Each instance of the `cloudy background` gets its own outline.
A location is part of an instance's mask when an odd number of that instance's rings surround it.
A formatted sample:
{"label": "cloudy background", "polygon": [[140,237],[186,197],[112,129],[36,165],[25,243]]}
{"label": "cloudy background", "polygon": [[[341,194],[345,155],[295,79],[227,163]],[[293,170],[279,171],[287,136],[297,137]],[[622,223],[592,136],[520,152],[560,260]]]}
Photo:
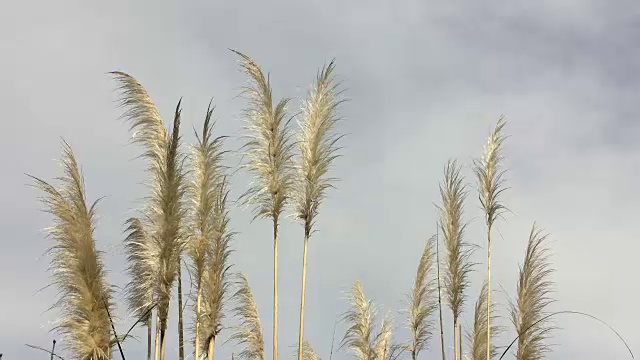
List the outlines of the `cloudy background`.
{"label": "cloudy background", "polygon": [[[248,53],[270,73],[276,97],[294,97],[294,111],[320,66],[335,57],[339,76],[351,101],[343,105],[341,131],[349,134],[333,174],[343,179],[321,208],[317,235],[311,240],[305,334],[322,358],[329,359],[335,319],[346,309],[344,293],[356,278],[362,281],[366,293],[383,312],[394,311],[397,340],[406,339],[401,310],[426,238],[434,233],[437,191],[444,164],[452,156],[462,162],[471,191],[475,183],[469,165],[481,152],[487,133],[502,113],[507,116],[510,137],[506,145],[509,189],[504,200],[512,211],[498,227],[493,255],[495,289],[501,289],[499,299],[504,305],[512,298],[530,227],[534,221],[550,233],[557,303],[552,308],[589,312],[608,322],[628,340],[631,348],[640,351],[637,266],[640,163],[638,94],[640,89],[640,6],[633,1],[555,0],[530,2],[472,1],[243,1],[21,1],[6,3],[0,13],[0,97],[3,133],[0,148],[4,163],[0,178],[0,227],[2,231],[0,265],[0,350],[7,360],[47,356],[23,345],[28,343],[49,347],[54,334],[49,332],[56,311],[48,311],[56,290],[37,291],[48,284],[47,259],[43,254],[50,244],[42,235],[51,218],[41,208],[24,172],[52,180],[59,172],[60,136],[70,143],[83,167],[90,200],[106,195],[99,208],[98,245],[106,253],[111,282],[123,286],[122,222],[134,212],[144,194],[142,162],[134,159],[141,149],[129,144],[129,133],[116,105],[115,83],[105,73],[115,69],[130,73],[144,84],[168,120],[179,97],[183,96],[183,130],[185,142],[193,142],[192,127],[201,128],[209,98],[215,98],[216,133],[233,137],[227,144],[231,150],[239,146],[242,100],[235,97],[245,80],[229,47]],[[233,228],[240,232],[235,241],[234,267],[246,273],[254,291],[262,318],[267,359],[271,357],[272,252],[268,220],[250,223],[250,211],[238,207],[232,211]],[[290,221],[283,226],[280,255],[280,357],[293,358],[297,333],[303,229]],[[591,320],[568,315],[557,317],[551,359],[627,358],[626,348],[605,327]],[[476,194],[472,191],[467,201],[468,240],[483,246],[483,228]],[[463,323],[469,330],[472,306],[484,275],[483,248],[476,253],[477,266]],[[130,358],[142,358],[146,345],[130,341],[125,348]],[[247,176],[240,172],[233,182],[235,196],[246,188]],[[234,348],[231,344],[217,348],[218,358],[229,358]],[[119,328],[126,329],[132,323],[121,306]],[[425,359],[439,353],[439,344],[433,340]],[[514,330],[510,326],[499,344],[510,342]],[[167,351],[177,355],[175,335]],[[334,353],[335,360],[350,357],[343,350]],[[337,325],[336,345],[346,327]]]}

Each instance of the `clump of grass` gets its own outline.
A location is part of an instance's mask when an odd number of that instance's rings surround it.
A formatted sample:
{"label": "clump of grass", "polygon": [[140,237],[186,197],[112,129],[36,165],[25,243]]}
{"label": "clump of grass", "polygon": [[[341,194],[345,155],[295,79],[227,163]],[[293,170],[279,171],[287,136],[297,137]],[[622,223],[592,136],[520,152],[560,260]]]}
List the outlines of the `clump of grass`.
{"label": "clump of grass", "polygon": [[334,159],[338,156],[336,144],[340,137],[333,132],[338,119],[336,112],[338,106],[341,102],[338,98],[339,93],[333,79],[334,61],[320,71],[313,87],[309,92],[304,106],[299,138],[300,160],[296,182],[293,189],[296,202],[296,216],[303,222],[304,230],[302,281],[298,349],[298,360],[302,360],[304,332],[304,321],[308,243],[311,235],[320,204],[324,198],[326,190],[331,187],[334,179],[328,178],[327,174]]}
{"label": "clump of grass", "polygon": [[548,248],[544,247],[548,236],[544,234],[534,224],[531,230],[523,264],[519,272],[519,279],[517,287],[517,302],[511,306],[511,319],[518,335],[518,346],[515,357],[519,360],[542,360],[550,350],[546,342],[553,328],[546,316],[548,307],[553,301],[550,296],[553,284],[549,277],[553,271],[548,260]]}
{"label": "clump of grass", "polygon": [[240,323],[232,335],[229,340],[234,341],[244,349],[238,354],[239,359],[254,360],[264,360],[264,343],[261,325],[256,304],[251,289],[245,276],[239,273],[238,287],[233,296],[239,303],[233,310]]}
{"label": "clump of grass", "polygon": [[151,191],[144,213],[149,222],[148,232],[154,244],[152,248],[156,250],[155,258],[158,262],[154,293],[157,305],[156,346],[156,358],[164,359],[166,344],[166,336],[167,320],[173,284],[180,271],[180,257],[184,242],[181,225],[184,214],[182,199],[184,194],[182,160],[179,131],[181,116],[180,101],[175,110],[172,133],[168,133],[155,105],[142,85],[132,77],[122,72],[112,72],[120,85],[122,106],[128,108],[122,116],[131,123],[131,129],[134,133],[134,142],[141,144],[144,149],[143,155],[148,161],[148,167],[151,177],[150,185]]}
{"label": "clump of grass", "polygon": [[269,80],[264,75],[260,67],[249,57],[241,53],[234,51],[241,58],[240,65],[242,69],[249,78],[250,85],[245,88],[244,93],[248,99],[249,105],[245,112],[247,123],[246,129],[249,133],[248,140],[245,145],[246,155],[249,160],[246,167],[255,179],[252,186],[243,196],[249,203],[254,205],[255,218],[270,218],[273,223],[274,260],[273,351],[273,360],[277,360],[278,353],[278,235],[279,219],[290,197],[294,179],[292,161],[292,143],[288,123],[285,119],[288,99],[282,99],[273,107],[273,98]]}
{"label": "clump of grass", "polygon": [[[473,332],[467,336],[471,345],[470,352],[470,356],[471,360],[490,360],[499,354],[496,345],[489,345],[487,338],[487,327],[486,329],[487,318],[489,315],[486,304],[489,298],[487,295],[488,289],[488,284],[485,280],[475,305],[473,328]],[[491,337],[493,339],[499,335],[502,329],[499,325],[495,324],[497,317],[494,312],[492,312],[491,327]],[[489,359],[487,357],[487,346],[491,346]],[[495,304],[491,304],[491,308],[495,308]]]}
{"label": "clump of grass", "polygon": [[475,164],[475,172],[478,180],[479,190],[479,198],[485,214],[485,219],[487,234],[487,299],[486,303],[487,309],[486,338],[487,336],[486,358],[490,358],[491,346],[491,322],[492,318],[490,314],[491,296],[491,231],[494,223],[498,216],[506,209],[500,200],[501,193],[506,189],[503,178],[504,172],[501,168],[501,164],[503,160],[502,152],[502,148],[505,138],[502,131],[506,123],[504,117],[501,117],[492,133],[489,136],[482,159]]}
{"label": "clump of grass", "polygon": [[435,252],[434,245],[435,237],[432,237],[426,242],[418,267],[412,291],[408,296],[408,326],[411,332],[412,338],[411,342],[408,347],[411,354],[412,359],[416,360],[420,352],[426,348],[433,334],[433,323],[431,318],[437,309],[437,300],[435,297],[437,288],[435,282],[434,270],[435,262]]}
{"label": "clump of grass", "polygon": [[[193,163],[192,168],[193,178],[189,191],[192,211],[189,218],[190,240],[187,247],[187,251],[191,259],[191,270],[194,278],[195,294],[195,358],[199,360],[201,348],[206,353],[209,349],[209,340],[213,340],[217,334],[223,296],[215,296],[217,283],[217,276],[210,273],[218,274],[218,269],[226,267],[226,258],[207,257],[207,255],[218,255],[216,245],[225,245],[226,229],[220,230],[220,225],[226,226],[226,222],[221,218],[226,216],[226,198],[225,185],[222,181],[224,168],[221,164],[223,154],[222,145],[223,137],[213,138],[213,124],[211,120],[213,109],[210,104],[208,108],[201,136],[196,132],[197,143],[193,148]],[[203,285],[205,274],[211,275],[207,278],[209,293],[210,312],[208,320],[209,328],[207,336],[201,335]],[[221,287],[217,290],[223,290],[227,286],[220,282]],[[210,304],[218,299],[220,304]],[[221,248],[224,254],[225,249]]]}
{"label": "clump of grass", "polygon": [[[440,208],[440,229],[443,235],[446,253],[445,264],[446,262],[444,278],[446,297],[453,316],[454,345],[454,349],[458,348],[457,330],[459,317],[462,312],[464,303],[466,299],[465,291],[469,284],[468,274],[472,271],[472,264],[469,260],[473,249],[464,241],[463,237],[466,226],[462,218],[466,190],[460,172],[460,168],[455,161],[449,161],[445,168],[444,183],[440,185],[440,191],[442,204]],[[454,351],[457,360],[458,353]]]}
{"label": "clump of grass", "polygon": [[47,229],[48,235],[55,243],[48,252],[52,257],[53,280],[59,291],[59,297],[54,306],[60,310],[60,317],[56,328],[63,337],[65,346],[74,358],[84,359],[107,360],[111,358],[111,322],[109,311],[113,306],[111,299],[112,291],[105,278],[105,272],[101,258],[101,253],[96,249],[94,235],[96,209],[97,201],[88,206],[86,200],[84,181],[77,162],[70,146],[63,140],[63,154],[62,159],[63,175],[57,179],[61,184],[57,188],[38,178],[32,177],[36,186],[46,194],[41,199],[47,212],[54,216],[54,224]]}
{"label": "clump of grass", "polygon": [[[160,187],[159,179],[166,161],[168,142],[167,132],[157,107],[143,86],[133,77],[125,73],[116,71],[111,73],[117,82],[120,95],[120,105],[126,109],[121,117],[130,123],[130,129],[133,133],[133,142],[141,145],[144,150],[142,157],[147,160],[147,170],[150,175],[149,188],[152,193],[159,191]],[[156,229],[155,209],[150,199],[153,195],[148,200],[141,218],[132,218],[127,221],[127,229],[128,235],[125,241],[125,248],[127,255],[128,272],[130,280],[126,287],[129,308],[135,316],[143,316],[154,301],[157,287],[157,277],[160,270],[159,255],[160,251],[154,238]],[[151,326],[152,313],[148,312],[144,323],[149,333]],[[156,323],[156,360],[159,353],[158,349],[160,327]],[[148,360],[150,357],[150,348],[148,348]]]}

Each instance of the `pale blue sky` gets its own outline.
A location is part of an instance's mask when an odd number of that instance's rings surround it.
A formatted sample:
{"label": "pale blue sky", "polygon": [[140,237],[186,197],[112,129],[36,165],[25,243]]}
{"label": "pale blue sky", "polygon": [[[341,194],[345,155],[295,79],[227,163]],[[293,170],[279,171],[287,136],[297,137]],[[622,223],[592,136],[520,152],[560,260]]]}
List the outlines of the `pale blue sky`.
{"label": "pale blue sky", "polygon": [[[246,52],[270,73],[276,96],[294,97],[294,111],[320,66],[335,57],[337,75],[348,89],[341,130],[349,134],[333,174],[342,179],[322,207],[316,236],[310,242],[306,335],[321,357],[328,360],[335,317],[347,308],[343,292],[358,278],[382,314],[394,310],[397,341],[407,337],[399,310],[410,286],[425,239],[434,234],[435,210],[443,167],[449,157],[458,158],[472,187],[471,159],[479,156],[488,131],[501,113],[507,116],[510,137],[505,147],[510,189],[504,200],[514,213],[499,224],[493,252],[494,287],[502,286],[508,295],[498,295],[503,304],[514,295],[517,272],[533,220],[550,233],[557,303],[552,308],[582,311],[601,317],[626,337],[632,348],[640,352],[637,267],[633,265],[640,249],[638,225],[640,164],[638,91],[640,87],[640,5],[632,1],[440,1],[422,0],[372,1],[140,1],[21,1],[5,4],[0,14],[0,94],[4,135],[0,145],[6,164],[0,178],[0,224],[4,245],[0,255],[0,350],[7,360],[43,357],[22,344],[30,343],[48,347],[54,335],[48,332],[56,311],[47,312],[55,289],[34,293],[49,282],[42,229],[49,224],[24,173],[51,179],[57,175],[61,136],[70,143],[82,165],[90,199],[106,196],[99,208],[98,247],[106,252],[110,281],[123,286],[122,224],[144,196],[142,162],[134,159],[140,149],[128,144],[130,134],[116,105],[115,84],[105,73],[114,69],[128,72],[144,84],[167,119],[182,95],[185,142],[193,141],[191,128],[201,126],[210,97],[215,98],[218,135],[230,135],[229,148],[239,147],[241,99],[234,98],[245,81],[227,47]],[[268,220],[249,223],[250,211],[239,208],[232,211],[232,226],[241,233],[236,237],[234,262],[252,284],[262,317],[267,359],[271,357],[271,244]],[[302,243],[302,228],[296,223],[283,224],[280,255],[281,358],[293,357],[297,333]],[[558,316],[551,359],[625,359],[626,349],[602,326],[590,320]],[[468,240],[483,246],[483,229],[476,195],[472,191],[467,202]],[[463,323],[468,326],[484,271],[481,263],[473,277]],[[248,178],[241,172],[232,182],[235,196],[245,190]],[[132,342],[125,345],[130,358],[140,358],[145,345]],[[230,343],[217,349],[219,358],[229,358],[234,348]],[[120,329],[132,323],[120,306]],[[424,359],[440,352],[434,340]],[[508,330],[500,345],[509,341],[514,332],[507,321]],[[339,350],[333,358],[346,359],[351,355]],[[175,341],[168,347],[169,354],[177,354]],[[339,324],[337,341],[346,329]],[[482,249],[473,260],[482,263]]]}

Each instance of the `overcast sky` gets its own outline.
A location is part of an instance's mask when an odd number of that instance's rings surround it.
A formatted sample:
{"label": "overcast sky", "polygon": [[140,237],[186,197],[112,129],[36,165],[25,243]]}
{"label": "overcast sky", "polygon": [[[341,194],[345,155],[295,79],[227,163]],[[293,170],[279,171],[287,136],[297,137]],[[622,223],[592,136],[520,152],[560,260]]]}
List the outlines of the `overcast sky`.
{"label": "overcast sky", "polygon": [[[435,232],[438,185],[448,158],[459,159],[471,190],[466,206],[467,240],[481,246],[474,259],[479,263],[469,293],[462,326],[470,330],[472,307],[485,274],[483,226],[470,166],[500,114],[507,116],[506,166],[510,169],[505,204],[514,212],[498,223],[493,250],[494,286],[503,305],[512,299],[530,228],[535,221],[550,234],[557,303],[551,309],[584,311],[604,319],[627,339],[631,348],[640,352],[637,255],[640,250],[638,225],[640,165],[638,92],[640,88],[640,5],[633,1],[544,0],[516,6],[514,1],[245,1],[22,1],[7,2],[0,13],[0,96],[3,129],[0,150],[5,162],[0,178],[0,223],[3,245],[0,256],[0,350],[7,360],[47,356],[24,346],[25,342],[47,347],[55,336],[50,330],[56,311],[48,311],[56,289],[37,291],[49,283],[48,259],[43,255],[50,244],[42,229],[51,224],[24,172],[50,180],[59,174],[60,137],[69,141],[83,167],[89,200],[107,196],[99,206],[98,247],[105,251],[111,283],[124,286],[122,243],[123,222],[139,205],[144,194],[144,162],[135,159],[141,149],[129,144],[128,126],[119,120],[114,81],[105,72],[119,69],[136,77],[148,90],[168,123],[179,97],[183,97],[183,130],[185,143],[194,141],[192,127],[201,128],[209,99],[214,97],[217,135],[229,135],[228,149],[238,149],[244,100],[235,97],[246,81],[228,47],[247,53],[270,74],[276,97],[292,97],[291,112],[295,112],[319,68],[334,57],[349,100],[341,109],[340,131],[348,134],[332,174],[342,179],[321,208],[316,233],[310,242],[305,335],[322,358],[329,359],[335,319],[347,308],[344,293],[357,278],[382,315],[389,310],[394,315],[397,341],[408,338],[400,311],[411,284],[425,240]],[[234,207],[231,226],[240,233],[235,239],[234,268],[247,274],[259,306],[265,339],[266,358],[271,358],[272,252],[269,220],[250,222],[250,210]],[[288,221],[282,227],[280,258],[280,358],[294,358],[297,333],[303,231],[299,224]],[[556,317],[551,359],[623,359],[629,356],[623,344],[599,322],[568,315]],[[146,351],[144,343],[127,342],[124,350],[137,360]],[[232,181],[234,197],[246,189],[248,177],[241,171]],[[131,323],[120,301],[118,326],[124,331]],[[216,356],[228,359],[237,347],[219,344]],[[507,344],[514,335],[513,327],[504,319],[507,331],[498,343]],[[177,359],[177,336],[172,336],[167,351]],[[434,340],[423,358],[431,358],[441,351]],[[334,359],[349,359],[347,351],[335,350]],[[336,345],[344,333],[345,325],[337,325]],[[450,316],[447,310],[445,332],[450,333]],[[228,158],[228,165],[238,164],[238,156]]]}

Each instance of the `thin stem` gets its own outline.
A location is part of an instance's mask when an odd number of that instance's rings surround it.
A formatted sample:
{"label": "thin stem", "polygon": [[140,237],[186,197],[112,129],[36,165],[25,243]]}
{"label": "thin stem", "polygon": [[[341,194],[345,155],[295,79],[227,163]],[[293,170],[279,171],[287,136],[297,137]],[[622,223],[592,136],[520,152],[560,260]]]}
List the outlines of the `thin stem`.
{"label": "thin stem", "polygon": [[278,218],[275,216],[273,224],[274,252],[274,275],[273,290],[273,360],[277,360],[278,352]]}
{"label": "thin stem", "polygon": [[156,314],[156,330],[155,345],[154,360],[159,360],[160,356],[160,322],[159,311],[157,311]]}
{"label": "thin stem", "polygon": [[56,341],[57,340],[53,339],[52,344],[52,348],[51,353],[50,360],[53,360],[54,358],[55,351]]}
{"label": "thin stem", "polygon": [[[33,349],[40,350],[49,354],[51,354],[50,350],[45,349],[41,347],[29,344],[26,344],[24,345]],[[52,354],[52,355],[60,360],[65,360],[64,358],[56,354]],[[2,354],[0,354],[0,359],[2,358]]]}
{"label": "thin stem", "polygon": [[302,360],[303,345],[304,321],[305,300],[306,286],[307,259],[309,235],[309,224],[305,224],[305,229],[304,242],[303,259],[302,282],[301,298],[300,315],[299,331],[298,354],[298,360]]}
{"label": "thin stem", "polygon": [[181,262],[178,258],[178,267],[177,271],[178,283],[178,330],[179,352],[179,360],[184,360],[184,339],[183,318],[183,308],[182,304],[183,304],[182,292],[181,269]]}
{"label": "thin stem", "polygon": [[208,349],[208,360],[212,360],[214,359],[215,341],[215,337],[213,337],[209,340]]}
{"label": "thin stem", "polygon": [[487,229],[487,292],[487,338],[486,359],[490,360],[491,348],[491,285],[491,224],[488,224]]}
{"label": "thin stem", "polygon": [[549,314],[541,318],[537,321],[532,324],[521,333],[516,336],[513,340],[505,349],[498,360],[502,360],[503,358],[518,339],[528,331],[533,328],[538,324],[546,320],[551,317],[562,314],[570,314],[581,315],[595,320],[599,322],[607,327],[621,340],[629,352],[632,359],[635,359],[634,355],[629,346],[622,336],[614,329],[608,324],[602,320],[592,315],[585,313],[577,311],[572,311],[560,311]]}
{"label": "thin stem", "polygon": [[150,314],[147,320],[147,360],[151,360],[152,337],[152,317]]}
{"label": "thin stem", "polygon": [[196,305],[196,323],[195,346],[195,360],[199,360],[200,344],[200,334],[201,312],[201,290],[200,285],[198,285],[198,289]]}
{"label": "thin stem", "polygon": [[441,350],[442,356],[442,360],[446,360],[444,339],[443,326],[442,306],[441,297],[441,289],[440,274],[439,247],[438,226],[436,226],[436,256],[437,274],[438,296],[439,316],[440,328]]}
{"label": "thin stem", "polygon": [[457,319],[455,316],[453,322],[454,341],[454,349],[453,347],[454,353],[454,359],[457,360],[458,360],[458,355],[457,351],[458,347],[457,329]]}
{"label": "thin stem", "polygon": [[160,333],[160,342],[161,346],[160,349],[160,360],[164,360],[165,359],[166,347],[166,327],[164,322],[163,321]]}
{"label": "thin stem", "polygon": [[462,340],[462,331],[461,333],[462,328],[461,324],[458,324],[458,336],[459,354],[459,359],[462,360],[463,351]]}
{"label": "thin stem", "polygon": [[334,327],[333,331],[331,347],[330,352],[330,356],[329,360],[332,360],[333,353],[334,351],[335,337],[338,321],[337,317],[336,320],[334,323]]}
{"label": "thin stem", "polygon": [[125,358],[120,342],[118,338],[117,332],[114,325],[113,320],[110,314],[107,302],[103,300],[103,301],[110,323],[120,354],[122,359],[124,360]]}

